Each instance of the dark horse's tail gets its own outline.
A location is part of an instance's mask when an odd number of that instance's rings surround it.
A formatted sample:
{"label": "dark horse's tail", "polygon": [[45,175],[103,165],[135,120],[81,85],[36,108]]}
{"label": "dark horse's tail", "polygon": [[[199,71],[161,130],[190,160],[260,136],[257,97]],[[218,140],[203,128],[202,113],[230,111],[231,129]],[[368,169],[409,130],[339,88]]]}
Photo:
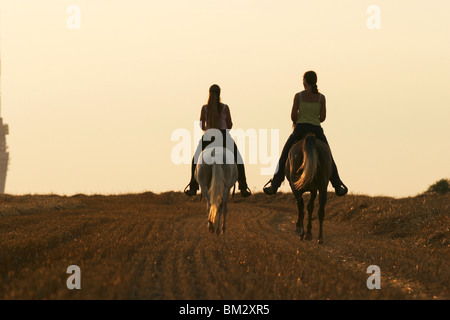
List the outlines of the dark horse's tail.
{"label": "dark horse's tail", "polygon": [[309,135],[304,139],[302,148],[303,154],[303,162],[298,171],[303,170],[299,179],[299,180],[294,183],[295,189],[300,190],[304,188],[312,182],[316,176],[319,159],[318,152],[316,146],[315,140],[315,136]]}

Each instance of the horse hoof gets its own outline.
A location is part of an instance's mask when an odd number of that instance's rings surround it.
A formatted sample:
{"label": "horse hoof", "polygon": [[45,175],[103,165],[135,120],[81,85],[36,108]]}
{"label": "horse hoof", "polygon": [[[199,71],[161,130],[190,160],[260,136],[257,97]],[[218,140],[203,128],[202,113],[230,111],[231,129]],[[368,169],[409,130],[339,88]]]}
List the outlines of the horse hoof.
{"label": "horse hoof", "polygon": [[323,239],[318,239],[317,243],[321,245],[323,244]]}
{"label": "horse hoof", "polygon": [[304,228],[301,228],[298,233],[300,235],[300,239],[303,240],[305,235],[305,233],[303,229]]}
{"label": "horse hoof", "polygon": [[312,235],[308,233],[307,233],[305,237],[305,239],[309,241],[312,240]]}
{"label": "horse hoof", "polygon": [[210,222],[209,223],[209,227],[208,228],[211,233],[214,233],[215,231],[214,225]]}

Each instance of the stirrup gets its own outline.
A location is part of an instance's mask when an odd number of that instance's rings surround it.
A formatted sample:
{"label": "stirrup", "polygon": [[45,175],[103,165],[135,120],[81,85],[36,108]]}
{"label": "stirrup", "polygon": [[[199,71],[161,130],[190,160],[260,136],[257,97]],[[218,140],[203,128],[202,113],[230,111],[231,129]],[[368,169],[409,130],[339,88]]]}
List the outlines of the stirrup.
{"label": "stirrup", "polygon": [[248,197],[252,194],[251,190],[247,187],[244,189],[239,190],[241,191],[241,196],[244,197]]}
{"label": "stirrup", "polygon": [[335,187],[335,192],[337,196],[343,196],[347,194],[348,192],[348,188],[344,185],[346,184],[341,183],[336,189]]}
{"label": "stirrup", "polygon": [[[187,196],[191,197],[195,195],[196,195],[197,191],[196,189],[190,189],[191,185],[190,183],[185,187],[184,192]],[[188,189],[189,187],[189,191]]]}
{"label": "stirrup", "polygon": [[[263,188],[264,193],[266,193],[268,195],[272,195],[276,194],[278,188],[277,188],[272,185],[272,179],[267,183],[266,183],[264,187]],[[271,184],[268,188],[267,185],[269,184]]]}

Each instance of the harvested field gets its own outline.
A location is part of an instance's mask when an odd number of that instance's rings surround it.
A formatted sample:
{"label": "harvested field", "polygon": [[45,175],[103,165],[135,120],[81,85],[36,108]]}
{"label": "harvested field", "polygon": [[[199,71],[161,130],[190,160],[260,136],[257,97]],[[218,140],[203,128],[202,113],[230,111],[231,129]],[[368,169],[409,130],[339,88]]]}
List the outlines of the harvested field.
{"label": "harvested field", "polygon": [[[218,236],[208,232],[205,204],[198,195],[193,200],[178,192],[155,194],[148,192],[143,194],[72,196],[44,195],[0,196],[0,299],[257,299],[291,300],[296,299],[450,299],[450,253],[450,195],[431,195],[400,199],[351,195],[339,198],[329,194],[324,225],[324,245],[316,244],[318,221],[313,220],[313,241],[301,241],[295,231],[297,212],[295,203],[291,194],[281,194],[271,197],[259,193],[243,200],[239,195],[230,200],[226,234]],[[81,272],[81,290],[68,290],[66,268],[71,265],[79,265]],[[366,283],[369,275],[365,272],[371,264],[381,268],[381,290],[368,290]]]}

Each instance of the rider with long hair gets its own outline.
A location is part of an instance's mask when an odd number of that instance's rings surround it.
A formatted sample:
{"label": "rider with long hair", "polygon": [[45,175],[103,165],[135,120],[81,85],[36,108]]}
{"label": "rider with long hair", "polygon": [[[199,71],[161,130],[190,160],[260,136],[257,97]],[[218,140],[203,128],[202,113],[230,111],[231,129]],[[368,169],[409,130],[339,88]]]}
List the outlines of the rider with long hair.
{"label": "rider with long hair", "polygon": [[[212,129],[216,129],[220,130],[223,140],[221,146],[227,146],[227,141],[232,141],[233,147],[234,160],[237,165],[238,173],[238,178],[239,188],[243,197],[247,197],[251,195],[251,192],[247,185],[244,165],[234,141],[229,134],[229,129],[231,129],[233,124],[231,117],[230,109],[227,105],[222,103],[220,96],[221,90],[218,85],[211,85],[209,92],[209,96],[208,103],[202,107],[201,111],[200,120],[203,132]],[[191,196],[195,195],[199,187],[194,175],[198,158],[198,153],[197,151],[192,160],[191,173],[191,178],[190,182],[183,192],[187,195]],[[202,152],[209,144],[214,143],[215,139],[207,140],[204,135],[200,142]]]}
{"label": "rider with long hair", "polygon": [[[318,91],[317,82],[317,74],[313,71],[307,71],[303,77],[303,85],[305,90],[296,94],[294,100],[291,114],[291,118],[295,127],[293,132],[288,139],[284,147],[278,163],[277,170],[272,179],[264,186],[263,190],[266,194],[271,195],[275,194],[283,181],[285,177],[285,164],[290,150],[293,145],[304,137],[308,133],[313,133],[320,140],[329,145],[322,128],[320,124],[326,119],[326,101],[325,96]],[[332,166],[333,170],[330,179],[331,184],[335,189],[335,193],[339,196],[344,196],[349,191],[340,179],[334,159],[332,157]]]}

